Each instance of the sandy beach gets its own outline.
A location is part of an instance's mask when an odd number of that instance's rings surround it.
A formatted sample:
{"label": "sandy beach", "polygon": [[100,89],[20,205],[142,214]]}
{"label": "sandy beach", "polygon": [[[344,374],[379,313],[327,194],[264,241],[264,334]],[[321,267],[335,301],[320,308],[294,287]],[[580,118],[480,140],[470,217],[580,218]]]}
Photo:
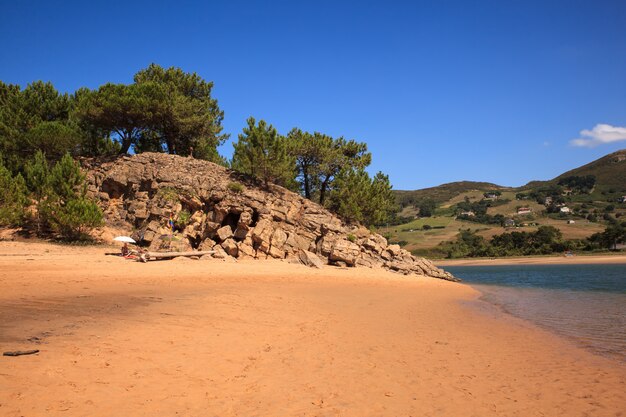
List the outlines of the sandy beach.
{"label": "sandy beach", "polygon": [[588,255],[566,256],[524,257],[496,258],[458,259],[432,260],[438,267],[453,266],[467,266],[510,265],[565,265],[569,264],[573,265],[592,264],[626,264],[626,255],[617,254],[615,255]]}
{"label": "sandy beach", "polygon": [[229,262],[180,259],[143,264],[102,254],[110,250],[99,247],[84,248],[35,243],[0,242],[0,351],[39,349],[38,355],[0,358],[0,416],[457,416],[622,416],[626,405],[626,365],[593,354],[524,321],[506,315],[478,300],[479,293],[465,284],[418,277],[406,277],[378,270],[325,268],[317,270],[278,261]]}

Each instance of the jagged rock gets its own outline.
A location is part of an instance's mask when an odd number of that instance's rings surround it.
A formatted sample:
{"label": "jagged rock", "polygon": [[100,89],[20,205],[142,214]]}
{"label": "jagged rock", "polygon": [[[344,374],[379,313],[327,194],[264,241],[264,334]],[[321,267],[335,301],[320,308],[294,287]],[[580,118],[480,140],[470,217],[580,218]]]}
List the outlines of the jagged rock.
{"label": "jagged rock", "polygon": [[271,237],[274,231],[271,221],[265,219],[261,219],[257,224],[252,231],[252,239],[255,244],[259,250],[265,253],[269,252],[271,244]]}
{"label": "jagged rock", "polygon": [[233,232],[230,226],[224,226],[217,230],[217,236],[220,240],[221,241],[225,241],[229,238],[233,236]]}
{"label": "jagged rock", "polygon": [[345,240],[341,240],[337,239],[333,245],[329,255],[329,260],[336,262],[343,262],[349,266],[355,266],[356,261],[360,254],[360,249],[358,245],[349,241]]}
{"label": "jagged rock", "polygon": [[317,249],[319,253],[323,256],[329,257],[332,250],[337,240],[337,236],[333,234],[328,234],[321,239],[318,244]]}
{"label": "jagged rock", "polygon": [[213,249],[216,244],[216,242],[210,239],[206,239],[199,245],[198,250],[203,251],[209,250]]}
{"label": "jagged rock", "polygon": [[221,243],[221,247],[224,249],[227,254],[233,257],[237,257],[239,248],[237,244],[234,239],[230,238],[228,238],[223,242]]}
{"label": "jagged rock", "polygon": [[205,233],[206,237],[211,238],[213,238],[220,227],[220,224],[212,221],[207,221],[205,224]]}
{"label": "jagged rock", "polygon": [[244,241],[245,242],[239,242],[238,247],[239,251],[239,257],[255,257],[256,253],[256,252],[251,244],[249,244]]}
{"label": "jagged rock", "polygon": [[[158,153],[143,153],[131,156],[121,156],[112,161],[82,160],[87,170],[88,190],[91,196],[99,198],[108,225],[119,229],[134,230],[141,244],[157,249],[163,242],[183,248],[216,250],[214,257],[230,259],[245,257],[299,259],[303,251],[315,254],[323,264],[332,263],[363,267],[384,267],[402,273],[413,273],[451,280],[456,278],[422,258],[417,258],[397,245],[389,245],[383,236],[371,232],[364,227],[346,223],[321,206],[281,187],[271,184],[265,188],[259,188],[256,182],[211,162]],[[170,215],[176,217],[183,209],[193,214],[178,241],[170,243],[160,237],[172,233],[166,226]],[[242,193],[234,193],[228,187],[233,181],[245,185]]]}
{"label": "jagged rock", "polygon": [[219,245],[217,245],[212,249],[216,252],[212,254],[213,258],[220,259],[225,259],[228,255],[224,249]]}
{"label": "jagged rock", "polygon": [[388,246],[387,246],[386,250],[391,254],[392,258],[397,256],[401,254],[401,247],[397,244],[393,244]]}
{"label": "jagged rock", "polygon": [[323,268],[324,262],[315,254],[306,250],[300,250],[298,253],[298,258],[301,263],[307,266],[316,268],[320,269]]}
{"label": "jagged rock", "polygon": [[235,239],[240,240],[241,240],[245,239],[248,234],[249,230],[248,226],[241,225],[239,226],[238,226],[234,233],[234,235]]}
{"label": "jagged rock", "polygon": [[272,248],[282,249],[286,241],[288,236],[287,235],[282,229],[276,229],[272,235],[271,240],[271,244]]}

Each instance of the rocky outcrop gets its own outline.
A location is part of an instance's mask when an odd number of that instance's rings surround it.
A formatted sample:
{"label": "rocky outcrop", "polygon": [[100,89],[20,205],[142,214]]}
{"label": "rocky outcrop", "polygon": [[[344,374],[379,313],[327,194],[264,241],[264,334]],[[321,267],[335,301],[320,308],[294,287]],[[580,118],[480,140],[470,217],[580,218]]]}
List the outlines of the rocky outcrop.
{"label": "rocky outcrop", "polygon": [[[105,162],[92,160],[82,161],[88,172],[89,192],[100,200],[108,225],[134,231],[133,236],[143,245],[155,251],[166,247],[178,250],[215,250],[214,257],[296,259],[310,265],[326,264],[351,267],[379,267],[405,274],[412,273],[450,280],[456,280],[452,275],[436,267],[428,260],[416,257],[397,245],[389,245],[385,238],[359,225],[347,224],[319,205],[279,186],[262,187],[255,181],[218,165],[205,161],[165,154],[143,153],[138,155],[121,157]],[[176,221],[176,232],[172,234],[168,226],[170,217]]]}

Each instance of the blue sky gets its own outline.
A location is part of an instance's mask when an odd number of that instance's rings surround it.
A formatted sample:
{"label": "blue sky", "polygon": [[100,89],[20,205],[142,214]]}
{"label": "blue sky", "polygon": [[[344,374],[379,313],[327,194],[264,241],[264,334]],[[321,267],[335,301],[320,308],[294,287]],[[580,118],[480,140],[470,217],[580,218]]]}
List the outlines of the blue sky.
{"label": "blue sky", "polygon": [[[215,82],[214,95],[225,112],[224,129],[235,140],[249,116],[265,119],[286,134],[293,126],[366,142],[373,154],[372,173],[379,170],[388,173],[395,189],[416,189],[459,180],[476,180],[514,186],[538,179],[547,179],[626,146],[626,1],[417,1],[407,2],[329,1],[223,2],[157,1],[69,1],[57,2],[0,0],[0,81],[24,85],[35,80],[51,81],[59,90],[71,92],[80,87],[96,88],[105,82],[130,83],[134,73],[153,62],[165,66],[177,66]],[[229,141],[219,151],[230,157],[233,145]]]}

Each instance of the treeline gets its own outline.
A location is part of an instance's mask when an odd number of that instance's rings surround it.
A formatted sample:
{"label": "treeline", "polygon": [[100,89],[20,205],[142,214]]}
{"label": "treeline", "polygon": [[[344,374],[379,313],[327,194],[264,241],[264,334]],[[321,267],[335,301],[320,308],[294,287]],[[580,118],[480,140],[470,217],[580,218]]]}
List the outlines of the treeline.
{"label": "treeline", "polygon": [[496,235],[489,240],[468,229],[462,230],[454,241],[443,242],[431,251],[429,255],[450,258],[519,256],[546,255],[571,251],[614,250],[618,244],[626,242],[626,222],[612,221],[603,232],[597,233],[587,239],[579,240],[564,240],[560,230],[552,226],[541,226],[534,232],[513,232]]}
{"label": "treeline", "polygon": [[568,188],[572,193],[577,194],[589,194],[593,189],[596,183],[596,177],[593,175],[586,175],[584,176],[570,176],[563,178],[558,181],[558,185]]}
{"label": "treeline", "polygon": [[[282,136],[271,124],[251,117],[235,143],[233,157],[230,161],[219,155],[217,149],[229,136],[221,132],[224,115],[212,93],[213,83],[205,81],[195,73],[187,73],[176,67],[166,68],[153,64],[136,73],[131,84],[106,84],[96,89],[82,88],[71,94],[58,92],[50,82],[35,81],[24,88],[0,82],[0,163],[15,185],[26,178],[26,166],[34,163],[36,154],[52,167],[66,155],[91,157],[152,151],[193,157],[218,163],[258,178],[266,185],[275,183],[300,192],[307,198],[322,204],[350,221],[358,221],[368,225],[384,223],[396,209],[388,177],[380,172],[371,178],[366,169],[372,161],[366,144],[340,137],[334,138],[319,132],[305,132],[297,128]],[[35,191],[24,181],[29,200]]]}
{"label": "treeline", "polygon": [[230,164],[233,169],[259,178],[267,184],[271,182],[299,192],[305,197],[325,206],[350,221],[357,221],[368,225],[383,224],[396,210],[389,177],[380,172],[371,178],[365,169],[371,162],[372,155],[367,150],[366,144],[346,139],[342,137],[336,138],[317,132],[310,133],[294,127],[287,135],[280,135],[275,128],[263,120],[257,121],[252,117],[247,120],[247,125],[234,144],[234,153]]}
{"label": "treeline", "polygon": [[39,150],[45,153],[48,159],[54,161],[59,159],[66,153],[76,156],[97,156],[119,153],[151,151],[188,155],[192,152],[197,158],[220,161],[215,148],[228,137],[222,134],[223,113],[219,108],[216,100],[211,97],[212,83],[205,81],[195,73],[190,74],[174,67],[167,69],[154,64],[134,75],[134,83],[128,85],[108,83],[94,90],[82,88],[71,94],[59,93],[52,84],[38,81],[32,83],[22,90],[19,86],[0,82],[0,149],[5,165],[14,170],[21,166]]}

